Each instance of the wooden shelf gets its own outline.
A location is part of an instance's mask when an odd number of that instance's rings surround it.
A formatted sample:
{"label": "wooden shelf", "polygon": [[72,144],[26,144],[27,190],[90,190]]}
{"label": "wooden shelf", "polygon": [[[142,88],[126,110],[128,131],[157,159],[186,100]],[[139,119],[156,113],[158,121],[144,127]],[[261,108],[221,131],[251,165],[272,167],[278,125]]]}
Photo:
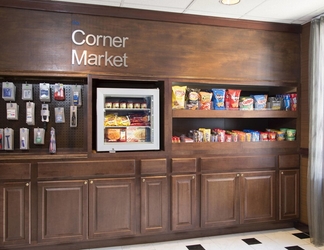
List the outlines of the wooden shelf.
{"label": "wooden shelf", "polygon": [[206,149],[216,149],[223,148],[223,149],[236,147],[237,148],[269,148],[273,147],[294,148],[298,145],[297,141],[260,141],[258,142],[206,142],[194,143],[196,142],[190,143],[172,143],[172,148],[175,149],[195,149],[199,150]]}
{"label": "wooden shelf", "polygon": [[297,118],[298,116],[298,112],[294,111],[269,110],[255,110],[251,111],[233,110],[173,110],[172,113],[173,118]]}

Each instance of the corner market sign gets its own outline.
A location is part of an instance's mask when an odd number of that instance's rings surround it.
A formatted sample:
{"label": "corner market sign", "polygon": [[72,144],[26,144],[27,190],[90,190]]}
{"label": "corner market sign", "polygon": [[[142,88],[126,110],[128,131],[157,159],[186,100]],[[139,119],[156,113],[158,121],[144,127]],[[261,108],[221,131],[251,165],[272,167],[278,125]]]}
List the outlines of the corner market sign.
{"label": "corner market sign", "polygon": [[[72,49],[72,65],[78,64],[76,65],[93,66],[128,67],[127,62],[128,57],[126,53],[119,55],[110,55],[107,50],[102,54],[89,54],[87,50],[79,51],[75,49]],[[79,29],[72,32],[72,41],[75,45],[79,46],[86,45],[92,47],[94,46],[99,47],[122,48],[120,49],[126,48],[126,42],[130,39],[127,37],[122,37],[116,36],[114,37],[106,35],[102,35],[86,34],[83,30]]]}

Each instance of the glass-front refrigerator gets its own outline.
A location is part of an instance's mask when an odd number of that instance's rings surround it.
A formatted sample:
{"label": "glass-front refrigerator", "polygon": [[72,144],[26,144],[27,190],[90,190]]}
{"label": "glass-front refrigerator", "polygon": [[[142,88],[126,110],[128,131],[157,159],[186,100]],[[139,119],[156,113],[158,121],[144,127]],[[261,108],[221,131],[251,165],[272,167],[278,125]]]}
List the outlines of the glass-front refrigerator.
{"label": "glass-front refrigerator", "polygon": [[159,89],[111,88],[97,88],[97,152],[108,152],[113,153],[117,151],[132,151],[155,150],[160,150],[160,134],[159,107],[160,103],[159,96]]}

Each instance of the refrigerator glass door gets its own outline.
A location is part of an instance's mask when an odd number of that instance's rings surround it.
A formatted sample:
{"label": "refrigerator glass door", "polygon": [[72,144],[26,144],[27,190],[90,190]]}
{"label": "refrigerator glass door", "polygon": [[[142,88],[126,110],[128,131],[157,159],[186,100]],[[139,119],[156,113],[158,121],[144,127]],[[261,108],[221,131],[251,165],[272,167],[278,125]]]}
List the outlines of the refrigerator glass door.
{"label": "refrigerator glass door", "polygon": [[97,151],[106,151],[110,152],[121,151],[158,150],[160,149],[159,106],[159,89],[151,89],[97,88]]}

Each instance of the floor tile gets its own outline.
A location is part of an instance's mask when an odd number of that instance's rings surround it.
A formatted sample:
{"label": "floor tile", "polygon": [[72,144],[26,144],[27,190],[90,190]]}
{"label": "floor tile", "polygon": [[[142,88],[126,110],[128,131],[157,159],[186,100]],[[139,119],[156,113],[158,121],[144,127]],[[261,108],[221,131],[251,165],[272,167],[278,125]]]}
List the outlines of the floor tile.
{"label": "floor tile", "polygon": [[257,244],[261,244],[261,242],[254,238],[245,238],[247,239],[242,239],[242,242],[243,240],[246,244],[251,245]]}
{"label": "floor tile", "polygon": [[311,242],[308,234],[294,228],[288,228],[284,229],[250,232],[226,235],[219,235],[206,237],[202,237],[189,239],[177,240],[166,242],[159,242],[147,244],[139,244],[135,245],[111,247],[92,249],[87,250],[324,250],[324,247],[315,247]]}
{"label": "floor tile", "polygon": [[286,249],[291,250],[304,250],[304,249],[298,246],[288,246],[290,247],[286,247]]}
{"label": "floor tile", "polygon": [[186,246],[188,249],[189,250],[204,250],[206,249],[199,244],[196,245],[192,245]]}
{"label": "floor tile", "polygon": [[304,233],[294,233],[293,235],[299,238],[300,239],[305,239],[310,238],[308,234]]}

